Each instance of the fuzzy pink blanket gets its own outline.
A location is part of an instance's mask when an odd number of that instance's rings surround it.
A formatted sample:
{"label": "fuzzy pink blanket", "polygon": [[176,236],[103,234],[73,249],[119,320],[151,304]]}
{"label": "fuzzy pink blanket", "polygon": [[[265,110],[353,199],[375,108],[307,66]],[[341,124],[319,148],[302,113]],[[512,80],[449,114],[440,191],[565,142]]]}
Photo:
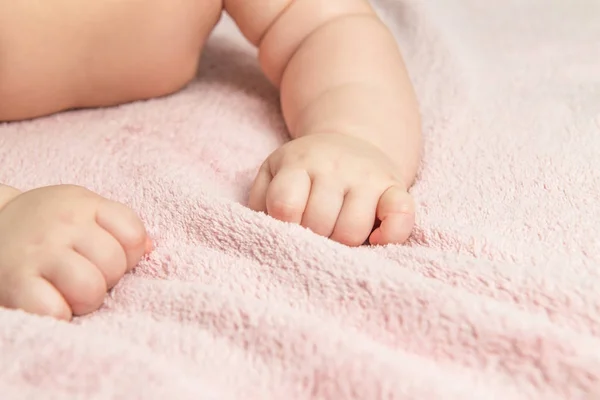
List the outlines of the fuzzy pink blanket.
{"label": "fuzzy pink blanket", "polygon": [[421,100],[426,138],[424,165],[413,191],[419,206],[417,228],[408,246],[351,249],[243,207],[256,168],[286,137],[275,93],[259,72],[253,52],[226,19],[206,50],[199,79],[182,92],[168,97],[109,109],[71,112],[34,121],[0,125],[0,181],[25,189],[59,183],[76,183],[131,205],[141,214],[157,244],[156,251],[110,293],[101,311],[69,324],[0,309],[0,397],[4,399],[341,399],[600,399],[600,73],[600,1],[516,0],[484,4],[476,0],[381,0],[375,3],[401,43]]}

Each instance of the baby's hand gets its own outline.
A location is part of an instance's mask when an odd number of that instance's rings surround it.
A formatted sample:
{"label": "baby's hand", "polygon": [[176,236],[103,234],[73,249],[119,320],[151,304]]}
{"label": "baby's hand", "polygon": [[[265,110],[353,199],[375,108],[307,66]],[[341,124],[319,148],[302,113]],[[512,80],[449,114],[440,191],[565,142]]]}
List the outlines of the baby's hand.
{"label": "baby's hand", "polygon": [[100,307],[108,289],[114,286],[127,271],[134,267],[149,248],[149,244],[144,226],[138,217],[128,208],[118,203],[110,201],[80,187],[66,185],[40,188],[19,195],[0,209],[0,306],[22,310],[32,313],[66,319],[94,311]]}
{"label": "baby's hand", "polygon": [[[321,134],[305,136],[287,143],[272,154],[264,163],[257,176],[250,194],[249,207],[257,211],[262,211],[282,221],[298,223],[318,234],[350,246],[362,245],[368,239],[371,244],[403,243],[410,236],[414,223],[414,203],[394,163],[379,149],[366,141],[346,135]],[[382,223],[373,231],[377,219]]]}

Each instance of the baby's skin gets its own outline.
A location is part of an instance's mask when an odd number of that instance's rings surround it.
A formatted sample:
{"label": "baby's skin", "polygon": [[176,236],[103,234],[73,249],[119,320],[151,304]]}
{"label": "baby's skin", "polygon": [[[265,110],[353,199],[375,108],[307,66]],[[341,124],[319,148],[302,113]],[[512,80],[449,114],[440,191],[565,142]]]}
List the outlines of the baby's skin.
{"label": "baby's skin", "polygon": [[[413,229],[415,206],[409,192],[420,161],[421,135],[417,102],[400,53],[393,37],[366,0],[135,0],[82,2],[75,0],[0,0],[0,121],[7,122],[35,118],[75,108],[104,107],[176,93],[194,78],[204,43],[224,11],[231,16],[249,42],[258,48],[260,65],[267,78],[281,91],[281,108],[292,139],[271,154],[260,167],[250,193],[249,207],[283,221],[300,224],[316,233],[348,246],[398,244],[405,242]],[[127,207],[77,186],[51,186],[25,192],[0,184],[0,306],[67,320],[99,309],[106,293],[153,248],[142,221]]]}

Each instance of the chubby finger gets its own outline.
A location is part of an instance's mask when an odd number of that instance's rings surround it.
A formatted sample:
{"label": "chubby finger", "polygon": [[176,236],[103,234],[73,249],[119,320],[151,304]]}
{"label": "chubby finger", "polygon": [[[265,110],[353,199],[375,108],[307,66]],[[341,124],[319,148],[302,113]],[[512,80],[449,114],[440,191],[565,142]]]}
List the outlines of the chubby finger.
{"label": "chubby finger", "polygon": [[97,267],[103,275],[108,289],[112,288],[122,277],[128,271],[128,261],[124,249],[117,239],[102,228],[93,223],[86,234],[79,237],[73,244],[73,249]]}
{"label": "chubby finger", "polygon": [[11,283],[11,289],[1,288],[0,306],[15,309],[19,309],[28,313],[42,316],[46,316],[69,321],[72,317],[71,308],[58,290],[52,284],[42,277],[37,275],[26,275]]}
{"label": "chubby finger", "polygon": [[398,186],[392,186],[384,192],[379,201],[377,208],[377,217],[381,222],[380,226],[374,230],[369,239],[371,245],[402,244],[411,236],[415,221],[415,207],[413,199],[407,191]]}
{"label": "chubby finger", "polygon": [[124,250],[127,262],[127,270],[131,269],[136,266],[140,260],[152,246],[148,241],[149,237],[143,224],[139,217],[128,207],[120,203],[108,200],[104,200],[99,205],[96,216],[96,223],[116,239]]}
{"label": "chubby finger", "polygon": [[308,201],[302,219],[301,224],[315,233],[322,236],[329,237],[333,232],[344,201],[344,187],[335,182],[320,178],[315,178],[312,183]]}
{"label": "chubby finger", "polygon": [[102,305],[107,291],[107,286],[104,277],[98,268],[86,258],[73,250],[62,252],[60,257],[53,260],[49,260],[42,272],[42,276],[50,282],[62,295],[65,300],[69,305],[74,315],[82,315],[87,314],[96,310]]}
{"label": "chubby finger", "polygon": [[267,195],[267,191],[272,179],[272,178],[267,161],[266,163],[265,161],[259,170],[255,178],[249,195],[248,206],[251,209],[258,212],[267,212],[266,199]]}
{"label": "chubby finger", "polygon": [[269,215],[284,222],[301,223],[303,214],[309,197],[311,186],[311,180],[307,172],[302,169],[282,169],[273,178],[267,190],[266,206]]}
{"label": "chubby finger", "polygon": [[371,233],[375,221],[377,204],[381,193],[376,189],[369,187],[358,187],[352,189],[346,194],[342,208],[334,229],[331,239],[350,246],[359,246],[365,243]]}

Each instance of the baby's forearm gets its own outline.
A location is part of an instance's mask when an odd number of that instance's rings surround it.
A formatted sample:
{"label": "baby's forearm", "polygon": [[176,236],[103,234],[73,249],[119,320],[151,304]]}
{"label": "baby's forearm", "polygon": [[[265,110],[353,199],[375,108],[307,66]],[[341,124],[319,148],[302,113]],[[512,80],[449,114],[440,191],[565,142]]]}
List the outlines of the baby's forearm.
{"label": "baby's forearm", "polygon": [[420,118],[413,90],[401,56],[394,39],[389,31],[377,17],[370,13],[333,19],[306,39],[288,63],[281,81],[282,107],[292,135],[296,137],[316,133],[338,132],[359,136],[378,146],[399,164],[400,171],[411,184],[416,172],[420,158]]}
{"label": "baby's forearm", "polygon": [[393,37],[366,0],[271,0],[266,6],[256,7],[256,2],[244,0],[225,0],[225,6],[247,38],[259,48],[259,57],[262,68],[271,81],[281,89],[283,113],[291,135],[297,137],[315,133],[339,132],[354,135],[365,139],[378,146],[398,163],[399,171],[409,182],[414,178],[420,159],[420,121],[417,103],[401,54]]}
{"label": "baby's forearm", "polygon": [[354,135],[365,139],[378,146],[398,163],[400,172],[409,182],[414,178],[420,159],[420,121],[417,103],[401,54],[391,33],[375,13],[366,0],[275,0],[257,16],[249,0],[226,0],[230,12],[237,21],[246,37],[258,46],[261,66],[271,81],[281,89],[283,113],[292,136],[297,137],[315,133],[337,132]]}

